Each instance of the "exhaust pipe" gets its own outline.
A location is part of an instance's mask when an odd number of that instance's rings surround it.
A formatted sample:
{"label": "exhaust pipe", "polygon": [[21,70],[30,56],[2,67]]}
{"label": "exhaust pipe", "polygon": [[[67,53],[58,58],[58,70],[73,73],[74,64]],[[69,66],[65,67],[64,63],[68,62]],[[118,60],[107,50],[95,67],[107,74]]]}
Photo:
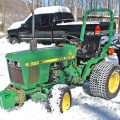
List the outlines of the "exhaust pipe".
{"label": "exhaust pipe", "polygon": [[30,50],[33,51],[37,49],[37,41],[35,39],[35,16],[34,12],[35,6],[35,2],[36,1],[32,0],[32,10],[31,8],[32,16],[32,40],[30,42]]}

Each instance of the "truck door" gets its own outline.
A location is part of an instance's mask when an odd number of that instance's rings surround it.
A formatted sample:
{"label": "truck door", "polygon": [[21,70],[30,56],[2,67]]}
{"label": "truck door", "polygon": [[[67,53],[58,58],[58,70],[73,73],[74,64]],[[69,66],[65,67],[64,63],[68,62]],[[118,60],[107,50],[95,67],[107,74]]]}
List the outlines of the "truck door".
{"label": "truck door", "polygon": [[52,41],[52,31],[51,18],[50,14],[42,14],[40,17],[40,23],[37,34],[38,34],[36,40],[37,38],[38,43],[43,43],[44,44],[45,43],[46,44]]}
{"label": "truck door", "polygon": [[23,42],[24,41],[30,41],[32,38],[32,17],[33,16],[29,17],[27,21],[23,24],[21,26],[19,29],[19,35]]}
{"label": "truck door", "polygon": [[[23,24],[22,24],[20,29],[19,30],[19,35],[23,42],[24,41],[28,41],[28,43],[31,39],[32,41],[32,17],[33,16],[29,17],[27,21]],[[39,20],[39,15],[35,15],[35,38],[37,38],[38,33],[37,35],[38,29],[38,27],[40,23],[38,20]]]}
{"label": "truck door", "polygon": [[[60,27],[57,24],[64,22],[64,20],[63,21],[61,17],[64,13],[61,14],[60,13],[56,13],[53,15],[53,27],[52,30],[53,30],[52,36],[53,35],[53,36],[55,43],[59,43],[60,42],[61,43],[62,40],[64,39],[62,37],[65,34],[65,31],[64,28]],[[60,14],[60,15],[59,14]]]}

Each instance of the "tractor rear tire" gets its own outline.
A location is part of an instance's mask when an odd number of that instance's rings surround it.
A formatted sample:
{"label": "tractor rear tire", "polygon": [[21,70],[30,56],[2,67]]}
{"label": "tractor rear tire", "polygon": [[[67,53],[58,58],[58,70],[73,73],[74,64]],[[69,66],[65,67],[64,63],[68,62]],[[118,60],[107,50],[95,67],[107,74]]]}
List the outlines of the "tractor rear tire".
{"label": "tractor rear tire", "polygon": [[90,92],[93,96],[100,97],[106,99],[111,99],[117,96],[118,93],[120,88],[120,66],[118,66],[114,64],[103,61],[101,62],[100,62],[94,67],[90,76]]}
{"label": "tractor rear tire", "polygon": [[56,112],[61,112],[62,113],[67,110],[70,109],[72,100],[71,95],[70,89],[69,86],[68,86],[64,84],[58,84],[54,86],[53,87],[50,92],[49,96],[49,100],[48,103],[49,101],[49,106],[51,110],[51,112],[55,111]]}

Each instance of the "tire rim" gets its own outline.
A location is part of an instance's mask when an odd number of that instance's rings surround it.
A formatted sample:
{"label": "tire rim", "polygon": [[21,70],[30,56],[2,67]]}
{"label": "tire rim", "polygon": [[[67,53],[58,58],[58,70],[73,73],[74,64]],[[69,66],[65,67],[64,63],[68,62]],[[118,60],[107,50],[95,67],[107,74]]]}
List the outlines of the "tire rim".
{"label": "tire rim", "polygon": [[69,93],[65,93],[62,100],[62,112],[64,112],[64,111],[69,109],[70,107],[71,100],[70,97]]}
{"label": "tire rim", "polygon": [[14,40],[13,39],[12,44],[16,44],[17,42],[18,41]]}
{"label": "tire rim", "polygon": [[113,72],[111,76],[110,77],[109,81],[108,88],[110,92],[111,93],[115,93],[117,90],[119,86],[120,82],[120,77],[118,72]]}

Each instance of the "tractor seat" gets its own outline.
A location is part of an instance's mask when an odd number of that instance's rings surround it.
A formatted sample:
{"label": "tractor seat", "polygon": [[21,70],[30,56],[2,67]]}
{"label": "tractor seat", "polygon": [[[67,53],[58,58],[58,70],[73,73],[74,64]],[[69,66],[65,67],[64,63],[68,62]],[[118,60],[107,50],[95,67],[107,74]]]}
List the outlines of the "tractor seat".
{"label": "tractor seat", "polygon": [[101,36],[86,36],[85,35],[84,40],[82,44],[81,49],[77,51],[77,56],[84,59],[87,59],[95,56],[95,54],[97,54],[100,48],[100,42]]}

